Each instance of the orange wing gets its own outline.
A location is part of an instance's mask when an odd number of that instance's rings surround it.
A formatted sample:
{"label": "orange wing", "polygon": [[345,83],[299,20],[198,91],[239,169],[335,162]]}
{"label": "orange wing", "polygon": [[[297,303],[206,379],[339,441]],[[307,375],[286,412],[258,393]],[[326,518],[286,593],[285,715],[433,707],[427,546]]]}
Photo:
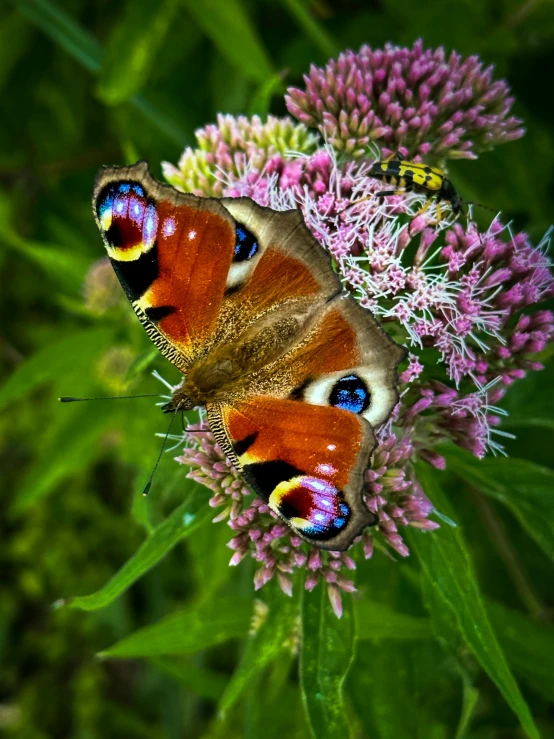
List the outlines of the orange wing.
{"label": "orange wing", "polygon": [[211,429],[224,447],[232,444],[232,457],[255,492],[302,537],[322,548],[337,550],[346,549],[363,528],[377,522],[377,517],[368,510],[362,499],[363,475],[368,466],[375,439],[370,425],[359,416],[339,408],[314,406],[287,399],[280,399],[267,396],[254,396],[235,406],[208,407],[208,417]]}
{"label": "orange wing", "polygon": [[251,485],[303,538],[327,549],[345,549],[362,528],[378,520],[367,509],[362,499],[363,477],[375,442],[372,428],[386,421],[396,401],[396,368],[404,353],[386,334],[372,316],[343,292],[328,255],[308,231],[298,210],[279,212],[258,206],[248,198],[213,200],[184,194],[153,180],[144,161],[133,166],[103,169],[97,177],[93,202],[96,220],[115,271],[140,320],[159,349],[183,371],[202,366],[205,357],[222,364],[221,375],[236,362],[244,375],[221,401],[207,405],[209,424],[225,452],[244,472]]}
{"label": "orange wing", "polygon": [[217,323],[235,246],[235,224],[225,209],[216,201],[182,194],[153,180],[144,161],[130,167],[114,167],[101,170],[96,181],[93,199],[94,213],[115,271],[135,311],[151,337],[163,353],[184,370],[189,365],[200,347],[208,341]]}
{"label": "orange wing", "polygon": [[373,428],[386,420],[397,400],[396,369],[405,352],[391,340],[368,313],[347,296],[341,295],[330,301],[320,310],[318,318],[303,340],[288,353],[266,367],[249,390],[250,394],[229,404],[215,404],[207,407],[210,427],[225,452],[235,463],[257,494],[301,536],[319,547],[335,550],[346,549],[365,526],[377,523],[377,517],[369,512],[363,500],[364,472],[368,468],[375,443]]}
{"label": "orange wing", "polygon": [[248,198],[215,200],[184,194],[153,179],[144,161],[133,166],[105,168],[99,172],[94,189],[93,208],[97,224],[117,275],[134,309],[154,343],[175,364],[185,372],[195,361],[223,342],[234,342],[263,316],[293,301],[302,301],[310,308],[324,302],[331,295],[340,290],[340,281],[331,268],[330,259],[306,228],[299,211],[278,212],[258,206]]}

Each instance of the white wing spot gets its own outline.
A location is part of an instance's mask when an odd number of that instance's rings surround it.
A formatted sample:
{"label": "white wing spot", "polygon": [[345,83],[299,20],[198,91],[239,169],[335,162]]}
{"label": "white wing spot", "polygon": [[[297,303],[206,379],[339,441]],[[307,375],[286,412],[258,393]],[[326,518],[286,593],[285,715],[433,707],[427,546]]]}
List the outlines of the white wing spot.
{"label": "white wing spot", "polygon": [[162,228],[164,236],[168,237],[172,235],[175,231],[175,222],[174,218],[170,217],[165,219]]}
{"label": "white wing spot", "polygon": [[316,471],[320,474],[326,475],[330,476],[336,473],[336,469],[332,464],[321,463],[316,466]]}

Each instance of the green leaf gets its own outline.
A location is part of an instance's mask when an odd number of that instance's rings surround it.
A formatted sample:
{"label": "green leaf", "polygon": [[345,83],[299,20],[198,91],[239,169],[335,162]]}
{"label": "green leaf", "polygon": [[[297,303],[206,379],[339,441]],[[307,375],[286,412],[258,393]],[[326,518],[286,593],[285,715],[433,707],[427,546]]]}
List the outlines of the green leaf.
{"label": "green leaf", "polygon": [[545,356],[552,352],[549,346],[543,353],[544,370],[537,372],[531,372],[521,381],[514,383],[502,404],[510,415],[502,420],[502,428],[515,426],[520,427],[528,425],[543,425],[548,428],[554,428],[554,399],[551,393],[544,393],[543,388],[551,386],[554,379],[554,359]]}
{"label": "green leaf", "polygon": [[126,381],[130,382],[145,373],[151,366],[160,356],[159,350],[155,347],[155,348],[144,351],[138,354],[130,366],[126,374]]}
{"label": "green leaf", "polygon": [[16,493],[10,509],[10,514],[18,516],[39,500],[55,490],[56,486],[64,479],[77,472],[88,467],[101,451],[100,438],[114,422],[116,408],[106,409],[98,404],[69,409],[60,406],[60,411],[65,417],[62,423],[56,424],[55,431],[49,428],[46,442],[41,446],[41,450],[34,463],[27,471]]}
{"label": "green leaf", "polygon": [[272,96],[283,94],[284,90],[283,79],[284,81],[284,73],[279,72],[261,84],[252,98],[248,107],[248,112],[250,116],[257,115],[262,118],[266,118],[270,110]]}
{"label": "green leaf", "polygon": [[320,50],[325,58],[338,56],[340,49],[333,39],[319,23],[315,20],[302,0],[282,0],[283,5],[288,9],[291,15],[305,35],[308,38],[313,42],[314,46]]}
{"label": "green leaf", "polygon": [[189,660],[184,658],[156,657],[149,660],[156,668],[177,680],[184,685],[187,690],[196,695],[216,701],[221,697],[228,681],[227,675],[204,667],[198,667]]}
{"label": "green leaf", "polygon": [[[434,597],[428,604],[438,637],[452,641],[451,628],[455,628],[489,676],[497,686],[516,715],[528,736],[537,739],[539,734],[527,705],[511,672],[488,617],[465,542],[460,527],[443,526],[430,534],[408,530],[410,547],[418,554],[426,584]],[[451,517],[456,518],[439,484],[436,472],[428,465],[422,463],[417,466],[418,477],[426,493],[436,507]],[[444,620],[449,624],[446,635],[442,633]]]}
{"label": "green leaf", "polygon": [[554,560],[554,471],[547,468],[522,459],[510,458],[476,460],[472,455],[457,448],[448,447],[444,450],[449,468],[474,487],[501,502],[510,510],[530,535],[550,558]]}
{"label": "green leaf", "polygon": [[103,608],[118,597],[146,572],[154,566],[182,539],[186,538],[210,518],[213,512],[209,507],[206,494],[198,485],[188,499],[174,510],[151,534],[142,544],[137,551],[101,589],[90,595],[70,598],[66,602],[69,606],[89,611]]}
{"label": "green leaf", "polygon": [[9,225],[16,220],[14,211],[14,204],[4,197],[0,197],[0,216],[3,226],[1,238],[6,246],[16,251],[28,260],[37,266],[51,279],[67,292],[80,293],[83,280],[87,271],[90,267],[90,258],[75,248],[74,242],[69,246],[33,241],[22,237]]}
{"label": "green leaf", "polygon": [[[213,524],[212,519],[216,512],[211,508],[212,514],[208,518],[205,524],[197,529],[187,541],[187,546],[190,564],[190,574],[195,582],[199,599],[211,598],[237,570],[228,564],[232,554],[227,545],[232,533],[226,523]],[[186,466],[180,466],[181,480],[181,486],[188,469]],[[203,487],[205,496],[209,496],[209,491]],[[205,577],[207,572],[211,573],[209,577]]]}
{"label": "green leaf", "polygon": [[84,29],[63,10],[48,0],[16,0],[15,5],[17,10],[29,20],[34,23],[58,45],[87,69],[92,72],[98,71],[102,52],[100,44]]}
{"label": "green leaf", "polygon": [[387,604],[366,599],[357,600],[354,606],[356,617],[358,639],[377,641],[384,639],[405,640],[416,640],[433,638],[433,632],[430,620],[400,613]]}
{"label": "green leaf", "polygon": [[267,605],[262,605],[262,609],[268,608],[267,613],[261,613],[262,622],[253,635],[249,638],[240,662],[228,684],[219,706],[221,713],[225,714],[245,692],[254,680],[280,653],[286,646],[286,639],[290,637],[296,615],[298,611],[298,597],[290,598],[284,595],[275,582],[263,591],[268,599]]}
{"label": "green leaf", "polygon": [[199,2],[195,0],[185,0],[185,4],[189,13],[218,48],[221,54],[246,77],[251,80],[260,82],[271,78],[274,74],[268,55],[259,38],[256,30],[245,10],[240,0],[203,0]]}
{"label": "green leaf", "polygon": [[101,652],[99,656],[108,658],[117,657],[149,657],[163,655],[194,653],[232,638],[243,637],[247,635],[250,625],[252,603],[249,599],[238,596],[227,596],[213,599],[180,610],[162,619],[156,623],[138,630],[124,638],[108,649]]}
{"label": "green leaf", "polygon": [[503,419],[502,424],[502,428],[511,428],[515,427],[520,428],[545,428],[549,430],[554,430],[554,419],[550,417],[537,417],[521,418],[515,417],[513,418]]}
{"label": "green leaf", "polygon": [[48,381],[57,380],[71,372],[71,377],[80,373],[90,375],[90,368],[96,358],[109,344],[114,333],[106,329],[89,329],[69,336],[65,336],[56,342],[48,344],[18,366],[6,382],[0,389],[0,408],[25,396]]}
{"label": "green leaf", "polygon": [[17,64],[24,56],[28,49],[29,44],[31,40],[31,34],[29,26],[17,12],[13,11],[10,13],[4,12],[2,19],[0,21],[0,48],[2,51],[0,57],[0,89],[3,88],[4,84]]}
{"label": "green leaf", "polygon": [[[16,8],[31,22],[91,73],[95,73],[99,71],[103,54],[102,48],[95,38],[83,28],[63,10],[49,0],[12,0]],[[135,95],[129,102],[142,113],[146,118],[170,139],[180,146],[188,140],[187,131],[164,111],[152,103],[148,98],[141,95]]]}
{"label": "green leaf", "polygon": [[121,18],[115,26],[107,44],[97,88],[98,97],[108,105],[118,104],[131,98],[144,87],[154,65],[157,53],[162,45],[178,7],[178,0],[163,0],[159,3],[141,2],[137,0],[128,0]]}
{"label": "green leaf", "polygon": [[[31,262],[39,267],[53,282],[57,284],[67,292],[74,293],[80,293],[84,277],[90,267],[90,259],[86,256],[74,251],[70,251],[66,248],[44,243],[34,243],[21,239],[14,234],[8,243]],[[5,232],[3,240],[7,241]]]}
{"label": "green leaf", "polygon": [[[309,739],[310,731],[305,719],[297,683],[294,679],[290,680],[291,672],[289,668],[288,680],[277,693],[273,691],[267,679],[267,670],[246,693],[242,704],[243,708],[239,715],[243,718],[243,726],[239,739]],[[222,739],[228,739],[232,734],[227,727],[227,732],[221,734]],[[229,719],[237,715],[238,711],[229,713]],[[276,659],[281,660],[285,658],[284,652]]]}
{"label": "green leaf", "polygon": [[351,600],[348,596],[343,601],[344,611],[341,619],[337,618],[332,609],[329,599],[326,586],[320,583],[311,593],[304,591],[302,603],[302,646],[300,658],[300,681],[304,706],[314,739],[345,739],[351,735],[350,729],[347,719],[348,713],[344,702],[343,685],[354,655],[354,621]]}
{"label": "green leaf", "polygon": [[468,735],[470,726],[480,695],[478,690],[474,688],[468,676],[462,671],[463,688],[462,705],[462,709],[456,733],[455,739],[463,739]]}
{"label": "green leaf", "polygon": [[554,701],[554,628],[551,624],[536,622],[523,613],[509,608],[499,603],[492,601],[487,601],[487,609],[494,626],[511,666],[525,682],[550,701]]}
{"label": "green leaf", "polygon": [[[422,663],[417,652],[408,644],[390,640],[372,643],[364,642],[358,646],[356,658],[348,679],[348,690],[364,731],[363,736],[385,739],[428,739],[439,736],[443,737],[427,697],[424,693],[427,663]],[[433,673],[436,693],[450,687],[446,680],[435,645],[430,641],[431,653],[435,658]]]}

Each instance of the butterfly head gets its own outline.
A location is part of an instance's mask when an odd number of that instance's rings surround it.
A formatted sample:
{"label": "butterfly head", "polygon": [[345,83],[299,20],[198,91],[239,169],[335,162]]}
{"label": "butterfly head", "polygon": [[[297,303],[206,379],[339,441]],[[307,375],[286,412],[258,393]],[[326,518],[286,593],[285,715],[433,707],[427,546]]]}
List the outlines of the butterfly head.
{"label": "butterfly head", "polygon": [[198,398],[191,397],[187,392],[186,380],[174,390],[171,400],[162,406],[162,411],[167,414],[177,412],[183,412],[192,410],[201,404]]}

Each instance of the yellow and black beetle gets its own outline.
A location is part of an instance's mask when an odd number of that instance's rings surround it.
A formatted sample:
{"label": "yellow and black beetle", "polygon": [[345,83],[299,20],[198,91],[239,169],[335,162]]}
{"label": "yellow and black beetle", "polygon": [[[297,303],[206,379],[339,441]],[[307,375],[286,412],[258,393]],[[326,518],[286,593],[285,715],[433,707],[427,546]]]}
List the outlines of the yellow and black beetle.
{"label": "yellow and black beetle", "polygon": [[394,186],[395,190],[376,192],[375,197],[384,197],[409,192],[415,192],[425,194],[429,202],[421,209],[420,214],[425,211],[433,199],[437,202],[437,218],[440,222],[440,201],[448,202],[454,215],[462,214],[464,203],[447,177],[441,170],[422,163],[411,162],[403,159],[398,152],[395,157],[388,160],[375,162],[371,167],[368,173],[370,177],[381,180]]}

